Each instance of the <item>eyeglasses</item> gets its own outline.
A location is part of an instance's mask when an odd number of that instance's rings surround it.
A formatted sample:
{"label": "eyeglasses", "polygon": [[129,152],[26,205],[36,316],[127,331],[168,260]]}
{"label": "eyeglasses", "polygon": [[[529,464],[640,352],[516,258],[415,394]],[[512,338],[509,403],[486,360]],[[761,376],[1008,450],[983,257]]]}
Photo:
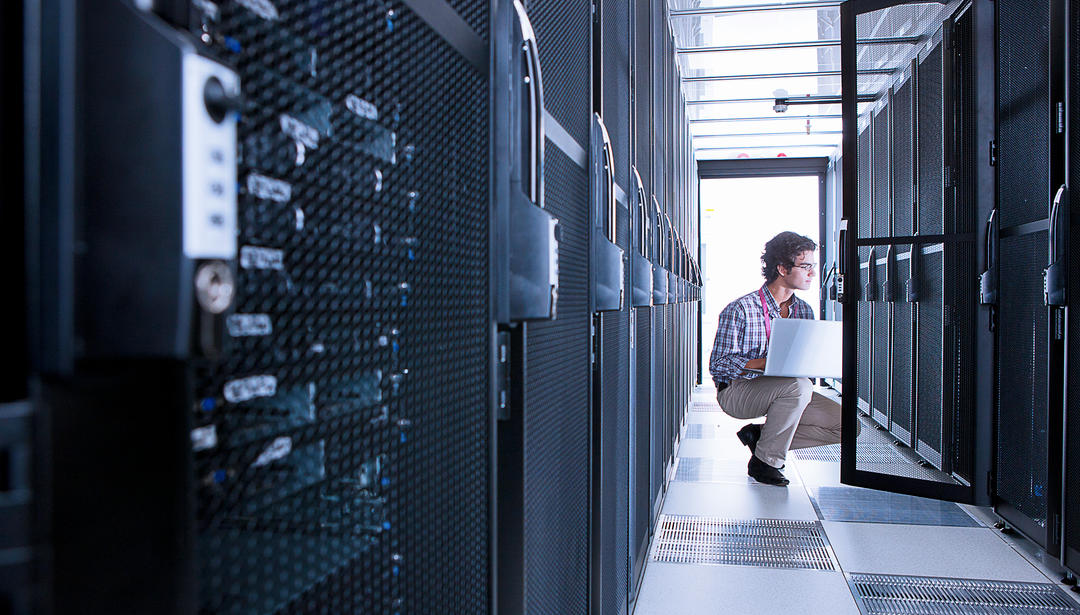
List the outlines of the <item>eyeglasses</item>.
{"label": "eyeglasses", "polygon": [[799,264],[793,264],[791,268],[802,268],[805,272],[809,273],[813,272],[817,265],[816,263],[803,263]]}

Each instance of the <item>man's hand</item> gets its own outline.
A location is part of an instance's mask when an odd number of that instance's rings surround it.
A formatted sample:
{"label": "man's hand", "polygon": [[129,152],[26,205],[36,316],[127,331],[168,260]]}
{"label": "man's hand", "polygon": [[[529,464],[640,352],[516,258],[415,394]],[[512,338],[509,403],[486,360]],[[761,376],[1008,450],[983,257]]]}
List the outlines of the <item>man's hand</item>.
{"label": "man's hand", "polygon": [[764,370],[766,363],[766,357],[763,357],[759,359],[748,360],[743,369],[750,370],[748,369]]}

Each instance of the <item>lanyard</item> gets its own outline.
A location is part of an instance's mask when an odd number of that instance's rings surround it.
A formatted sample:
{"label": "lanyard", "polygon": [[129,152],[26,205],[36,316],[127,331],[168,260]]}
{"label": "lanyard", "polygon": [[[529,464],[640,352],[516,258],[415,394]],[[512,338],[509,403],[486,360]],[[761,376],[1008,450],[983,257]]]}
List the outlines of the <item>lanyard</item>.
{"label": "lanyard", "polygon": [[766,302],[763,291],[760,287],[758,293],[760,299],[765,322],[767,341],[771,338],[771,318],[768,311]]}

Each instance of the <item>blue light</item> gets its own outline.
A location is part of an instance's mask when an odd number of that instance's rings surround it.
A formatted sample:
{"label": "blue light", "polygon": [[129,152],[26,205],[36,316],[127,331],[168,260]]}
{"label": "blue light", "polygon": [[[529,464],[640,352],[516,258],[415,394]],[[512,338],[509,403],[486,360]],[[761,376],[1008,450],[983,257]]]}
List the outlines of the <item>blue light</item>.
{"label": "blue light", "polygon": [[384,486],[389,486],[391,481],[387,478],[383,478],[380,483]]}
{"label": "blue light", "polygon": [[391,525],[389,521],[384,521],[382,525],[384,530],[389,530],[391,529]]}
{"label": "blue light", "polygon": [[392,346],[393,350],[395,353],[399,351],[400,347],[398,343],[398,342],[395,341]]}
{"label": "blue light", "polygon": [[216,470],[213,475],[214,482],[220,484],[226,480],[227,476],[226,472],[223,470]]}
{"label": "blue light", "polygon": [[401,433],[400,436],[400,442],[404,443],[406,440],[407,439],[405,433]]}
{"label": "blue light", "polygon": [[407,306],[407,295],[403,295],[401,299],[401,306],[403,307]]}
{"label": "blue light", "polygon": [[393,575],[398,577],[400,570],[398,566],[394,566],[393,569]]}
{"label": "blue light", "polygon": [[215,407],[215,400],[212,398],[204,398],[201,402],[201,409],[206,412],[212,411]]}
{"label": "blue light", "polygon": [[242,51],[242,47],[239,42],[235,39],[231,37],[226,37],[225,42],[227,49],[235,53]]}

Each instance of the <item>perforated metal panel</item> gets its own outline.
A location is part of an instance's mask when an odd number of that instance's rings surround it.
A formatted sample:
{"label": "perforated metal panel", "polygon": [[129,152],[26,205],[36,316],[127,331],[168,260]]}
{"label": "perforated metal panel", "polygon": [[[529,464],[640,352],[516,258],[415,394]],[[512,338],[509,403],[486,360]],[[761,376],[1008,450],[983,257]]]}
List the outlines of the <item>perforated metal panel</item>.
{"label": "perforated metal panel", "polygon": [[1019,615],[1040,615],[1080,613],[1076,604],[1054,585],[997,581],[864,574],[853,573],[848,575],[850,584],[860,604],[860,610],[869,615],[886,615],[916,613],[926,613],[956,615],[982,615],[988,613],[1007,613]]}
{"label": "perforated metal panel", "polygon": [[1050,109],[1048,56],[1049,48],[1049,3],[1006,0],[998,5],[999,14],[1007,17],[998,20],[998,196],[1002,228],[1046,218],[1049,213],[1049,177],[1048,173]]}
{"label": "perforated metal panel", "polygon": [[918,75],[916,96],[918,108],[918,167],[919,171],[918,226],[919,232],[923,235],[944,233],[944,189],[943,184],[944,148],[942,51],[939,43],[918,65]]}
{"label": "perforated metal panel", "polygon": [[[244,101],[239,124],[239,242],[241,246],[236,312],[251,318],[230,320],[230,339],[220,362],[195,366],[195,460],[200,600],[202,611],[218,613],[483,611],[489,602],[488,571],[489,431],[487,393],[488,84],[469,64],[406,8],[390,14],[374,3],[310,2],[276,2],[277,17],[269,20],[238,3],[223,3],[211,37],[214,52],[240,72]],[[474,25],[488,22],[488,4],[460,2]],[[291,196],[261,191],[259,175],[286,182]],[[428,578],[427,568],[453,566],[458,572],[454,579]],[[244,260],[252,247],[273,258]],[[291,137],[298,125],[307,137]]]}
{"label": "perforated metal panel", "polygon": [[[872,318],[872,303],[860,300],[857,305],[857,326],[859,334],[856,344],[856,353],[858,358],[857,373],[857,393],[861,408],[866,412],[870,412],[871,392],[873,384],[871,367],[873,359],[871,352],[873,339],[871,334]],[[860,298],[861,290],[867,287],[869,278],[867,267],[860,267]],[[859,257],[860,263],[866,263],[869,256],[869,248],[859,248]]]}
{"label": "perforated metal panel", "polygon": [[[894,435],[901,440],[909,444],[912,427],[911,420],[912,416],[913,358],[912,332],[913,304],[906,302],[903,297],[905,282],[910,276],[910,260],[906,259],[897,261],[898,296],[899,300],[893,303],[892,325],[893,331],[891,354],[891,428]],[[910,250],[910,246],[898,246],[898,252]]]}
{"label": "perforated metal panel", "polygon": [[952,527],[980,527],[979,523],[955,503],[869,489],[841,486],[821,486],[810,491],[811,498],[823,521],[833,521],[914,525],[928,525]]}
{"label": "perforated metal panel", "polygon": [[942,419],[945,411],[943,391],[944,316],[943,289],[943,252],[939,251],[928,254],[922,254],[920,264],[921,268],[920,299],[918,303],[917,354],[918,358],[916,382],[917,408],[917,448],[938,466],[942,449]]}
{"label": "perforated metal panel", "polygon": [[[872,237],[872,229],[873,217],[871,203],[872,186],[871,181],[871,130],[869,125],[858,134],[857,148],[858,192],[858,237]],[[859,262],[865,262],[864,258]]]}
{"label": "perforated metal panel", "polygon": [[792,569],[837,570],[838,566],[824,532],[818,522],[765,519],[743,520],[673,515],[661,515],[653,550],[652,561],[704,564],[720,564]]}
{"label": "perforated metal panel", "polygon": [[630,173],[630,123],[631,119],[630,80],[630,21],[631,3],[612,0],[604,0],[602,10],[603,20],[603,77],[604,85],[603,116],[612,144],[612,148],[616,158],[615,173],[616,182],[626,190],[631,190]]}
{"label": "perforated metal panel", "polygon": [[1065,485],[1066,511],[1065,543],[1071,551],[1066,558],[1066,564],[1075,571],[1080,569],[1080,488],[1075,487],[1080,484],[1080,309],[1077,302],[1080,285],[1080,252],[1077,248],[1080,241],[1080,216],[1074,212],[1080,212],[1080,0],[1071,0],[1069,31],[1070,42],[1069,135],[1069,158],[1068,183],[1070,187],[1071,219],[1070,237],[1071,245],[1069,267],[1069,295],[1067,355],[1069,370],[1067,377],[1067,440]]}
{"label": "perforated metal panel", "polygon": [[590,3],[582,0],[529,0],[527,8],[529,17],[535,30],[542,68],[545,108],[567,131],[583,147],[589,143],[591,96],[590,92],[591,76],[591,14]]}
{"label": "perforated metal panel", "polygon": [[913,234],[913,205],[913,178],[914,168],[913,136],[914,130],[912,107],[913,101],[912,92],[913,86],[911,80],[906,80],[895,92],[890,103],[893,115],[891,128],[892,136],[892,154],[893,236],[907,236]]}
{"label": "perforated metal panel", "polygon": [[651,46],[652,27],[650,6],[652,0],[634,0],[633,80],[633,108],[634,120],[633,135],[635,146],[634,156],[635,166],[641,178],[646,195],[655,194],[655,189],[652,183],[652,158],[653,70]]}
{"label": "perforated metal panel", "polygon": [[[890,196],[891,166],[889,143],[891,131],[890,124],[891,101],[873,116],[871,130],[871,175],[872,231],[874,237],[886,237],[890,235],[892,209]],[[879,282],[885,278],[879,277]]]}
{"label": "perforated metal panel", "polygon": [[1047,517],[1047,372],[1047,311],[1043,305],[1041,272],[1046,260],[1047,235],[1045,231],[1027,235],[1001,238],[1001,279],[1009,282],[1001,284],[999,303],[997,394],[998,435],[997,442],[998,468],[996,490],[999,496],[1040,525],[1045,525]]}
{"label": "perforated metal panel", "polygon": [[[632,486],[631,555],[636,558],[642,545],[647,542],[651,526],[651,491],[650,487],[651,471],[651,445],[652,437],[651,420],[652,402],[651,398],[652,386],[652,327],[651,308],[634,308],[636,323],[635,350],[636,406],[634,410],[635,430],[634,449],[632,457],[634,461],[634,478]],[[635,573],[641,563],[635,560],[634,567]]]}
{"label": "perforated metal panel", "polygon": [[[890,307],[890,303],[882,301],[883,297],[879,293],[879,300],[873,303],[873,320],[871,329],[872,349],[874,359],[871,364],[871,375],[873,382],[871,405],[874,411],[874,415],[880,422],[887,423],[889,404],[890,382],[889,378],[890,362],[890,337],[892,326]],[[876,265],[878,283],[882,284],[885,279],[885,264]]]}

